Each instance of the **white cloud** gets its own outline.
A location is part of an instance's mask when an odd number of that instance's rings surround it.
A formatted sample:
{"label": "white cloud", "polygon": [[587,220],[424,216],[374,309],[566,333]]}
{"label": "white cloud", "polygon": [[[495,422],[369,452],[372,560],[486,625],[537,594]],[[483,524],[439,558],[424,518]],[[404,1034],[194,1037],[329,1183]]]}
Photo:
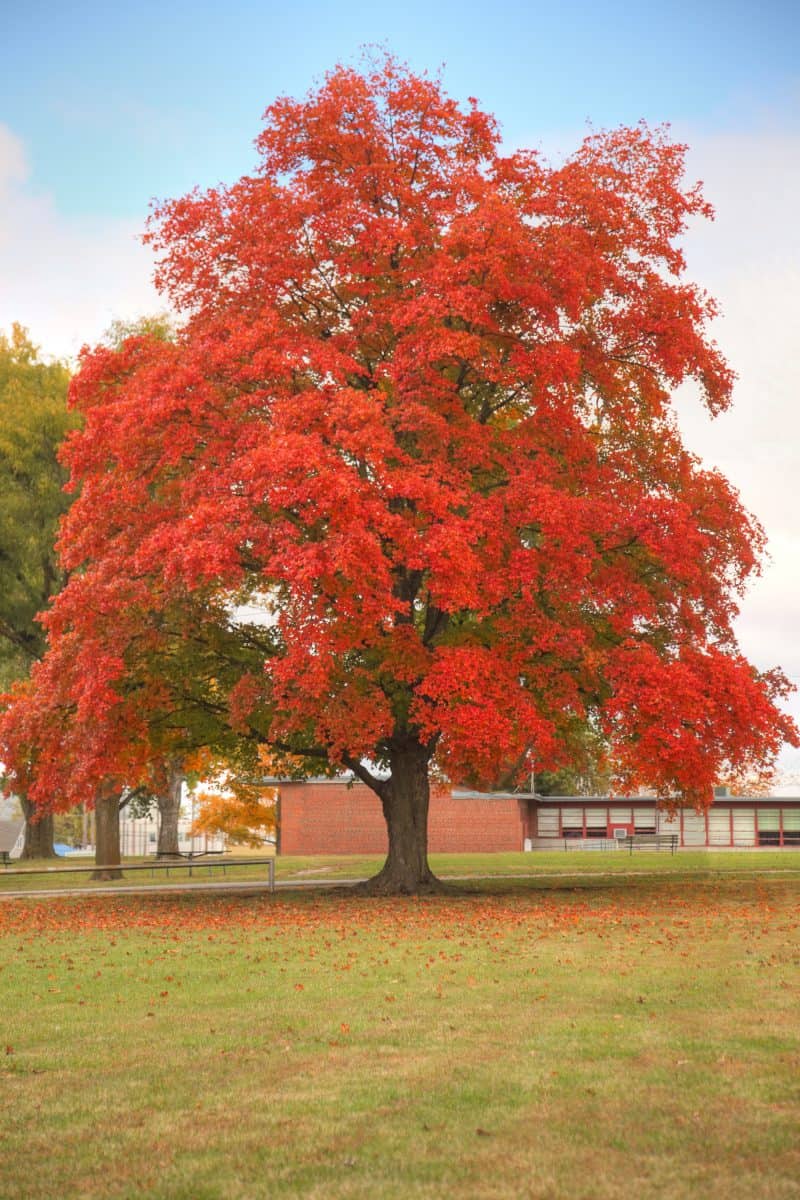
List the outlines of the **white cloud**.
{"label": "white cloud", "polygon": [[[738,376],[732,409],[712,422],[686,393],[680,399],[679,412],[687,443],[709,463],[719,467],[739,489],[743,500],[764,526],[769,539],[770,561],[744,600],[737,628],[743,650],[760,668],[779,664],[800,686],[800,354],[800,233],[796,218],[796,198],[800,190],[800,135],[767,127],[742,134],[690,135],[689,176],[703,178],[705,194],[718,211],[715,223],[695,226],[686,242],[689,273],[722,303],[722,315],[714,323],[713,334]],[[781,764],[794,770],[800,768],[800,752],[786,751]],[[789,706],[800,719],[800,700],[796,695]]]}
{"label": "white cloud", "polygon": [[138,240],[144,222],[72,217],[59,212],[51,196],[32,187],[25,148],[11,130],[0,124],[0,329],[7,331],[14,320],[24,324],[45,354],[73,357],[85,342],[96,342],[115,317],[130,319],[165,308],[151,284],[152,255]]}

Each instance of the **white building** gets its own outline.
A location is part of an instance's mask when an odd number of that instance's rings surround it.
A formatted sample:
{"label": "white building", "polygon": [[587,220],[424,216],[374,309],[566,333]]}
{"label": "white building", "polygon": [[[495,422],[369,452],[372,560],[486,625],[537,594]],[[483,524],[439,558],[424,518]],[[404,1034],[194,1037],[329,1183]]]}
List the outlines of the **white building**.
{"label": "white building", "polygon": [[[154,809],[151,816],[140,818],[132,817],[124,807],[120,814],[120,849],[123,857],[143,857],[156,854],[157,850],[160,821],[160,814]],[[178,847],[181,853],[215,853],[225,851],[227,844],[225,835],[207,835],[191,836],[192,816],[185,814],[183,810],[178,822]]]}

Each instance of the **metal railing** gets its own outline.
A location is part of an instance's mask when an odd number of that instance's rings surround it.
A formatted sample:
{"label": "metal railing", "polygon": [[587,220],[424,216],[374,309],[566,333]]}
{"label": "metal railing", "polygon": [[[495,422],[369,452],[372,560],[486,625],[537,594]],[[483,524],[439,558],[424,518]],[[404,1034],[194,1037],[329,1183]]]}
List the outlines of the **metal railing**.
{"label": "metal railing", "polygon": [[564,851],[609,851],[616,850],[618,846],[618,839],[608,838],[563,838],[563,845]]}
{"label": "metal railing", "polygon": [[224,875],[227,868],[240,867],[257,867],[268,866],[267,882],[270,893],[275,891],[275,857],[207,860],[202,854],[190,854],[183,858],[173,858],[148,862],[110,864],[106,865],[98,864],[60,867],[9,868],[6,863],[0,877],[43,875],[48,877],[70,874],[96,874],[102,872],[118,872],[126,874],[133,871],[148,871],[152,874],[158,871],[165,871],[168,877],[171,870],[188,870],[190,879],[196,869],[207,868],[209,872],[216,869],[222,869]]}

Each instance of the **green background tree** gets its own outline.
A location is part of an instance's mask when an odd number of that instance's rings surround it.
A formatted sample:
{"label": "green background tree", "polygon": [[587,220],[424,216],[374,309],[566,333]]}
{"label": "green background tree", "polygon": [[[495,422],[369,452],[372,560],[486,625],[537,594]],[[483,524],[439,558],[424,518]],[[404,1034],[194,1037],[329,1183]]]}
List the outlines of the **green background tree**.
{"label": "green background tree", "polygon": [[[68,475],[57,459],[58,448],[69,431],[78,426],[79,416],[66,408],[70,374],[65,362],[44,360],[23,326],[13,324],[10,337],[0,333],[0,689],[25,676],[45,649],[45,632],[36,618],[66,581],[54,550],[59,520],[70,504],[70,497],[63,491]],[[52,816],[47,815],[32,823],[33,807],[24,795],[20,799],[26,820],[25,858],[54,855]]]}

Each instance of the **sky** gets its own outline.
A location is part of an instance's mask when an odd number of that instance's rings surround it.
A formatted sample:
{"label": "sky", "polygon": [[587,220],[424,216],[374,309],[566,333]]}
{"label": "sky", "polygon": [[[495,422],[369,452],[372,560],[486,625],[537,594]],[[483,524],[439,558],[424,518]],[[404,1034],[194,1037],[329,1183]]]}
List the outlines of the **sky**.
{"label": "sky", "polygon": [[[711,422],[686,388],[676,400],[688,444],[731,479],[768,532],[771,560],[743,603],[737,629],[743,649],[758,667],[780,666],[800,686],[800,221],[800,5],[790,0],[697,0],[693,3],[550,2],[503,0],[299,1],[279,4],[266,0],[141,0],[130,6],[92,0],[0,0],[0,330],[19,320],[46,354],[74,357],[82,343],[96,341],[114,318],[130,319],[165,307],[151,285],[152,260],[139,241],[151,201],[234,180],[255,166],[254,142],[265,107],[279,95],[303,95],[337,62],[357,64],[362,46],[381,45],[417,70],[441,71],[447,91],[460,100],[472,95],[499,119],[507,147],[532,146],[555,158],[571,150],[588,130],[637,122],[667,123],[690,148],[689,175],[702,180],[718,219],[692,227],[685,242],[690,274],[719,299],[723,311],[712,331],[738,375],[734,408]],[[786,751],[780,761],[787,780],[800,785],[800,751]],[[800,697],[789,705],[800,720]]]}

